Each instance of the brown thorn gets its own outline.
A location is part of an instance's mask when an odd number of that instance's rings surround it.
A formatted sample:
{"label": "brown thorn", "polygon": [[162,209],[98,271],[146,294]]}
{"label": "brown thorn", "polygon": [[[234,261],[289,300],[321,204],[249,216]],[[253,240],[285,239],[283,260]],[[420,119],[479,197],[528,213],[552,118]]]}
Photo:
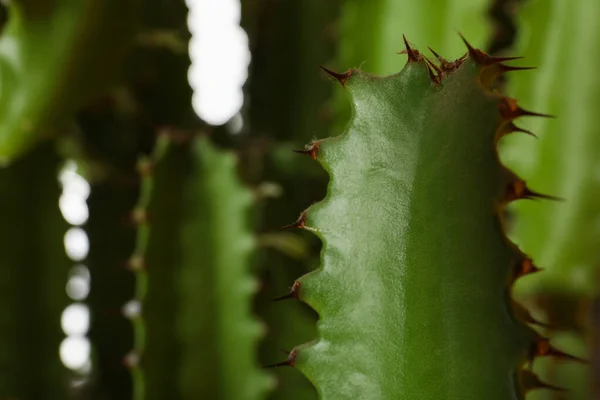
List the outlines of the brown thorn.
{"label": "brown thorn", "polygon": [[520,370],[520,375],[519,379],[521,387],[525,393],[526,393],[532,390],[541,389],[548,389],[563,392],[567,391],[566,389],[551,385],[541,381],[537,375],[533,372],[526,369]]}
{"label": "brown thorn", "polygon": [[526,257],[520,262],[519,262],[516,268],[514,279],[515,280],[521,277],[532,274],[543,270],[534,265],[531,259]]}
{"label": "brown thorn", "polygon": [[321,69],[328,74],[333,77],[344,87],[346,82],[350,77],[352,75],[352,71],[350,70],[344,73],[341,73],[335,72],[326,68],[322,66],[320,66]]}
{"label": "brown thorn", "polygon": [[438,84],[439,84],[441,79],[441,75],[436,75],[432,67],[428,62],[426,65],[427,67],[429,76],[432,82],[437,85]]}
{"label": "brown thorn", "polygon": [[[510,61],[520,59],[524,58],[520,56],[514,57],[499,57],[491,56],[481,50],[477,49],[470,45],[470,44],[463,35],[459,31],[459,35],[468,49],[469,56],[478,64],[484,66],[495,64],[499,64],[506,61]],[[524,68],[503,66],[503,67],[507,68],[524,69],[528,68]]]}
{"label": "brown thorn", "polygon": [[294,351],[290,352],[287,359],[281,362],[265,366],[262,367],[264,368],[270,368],[288,366],[293,367],[295,364],[297,352],[296,350],[292,350]]}
{"label": "brown thorn", "polygon": [[573,361],[582,363],[589,364],[589,361],[572,355],[561,351],[552,346],[547,338],[541,338],[532,346],[532,356],[537,357],[543,357],[548,356],[555,357],[561,359]]}
{"label": "brown thorn", "polygon": [[441,62],[447,62],[447,60],[442,57],[430,47],[428,47],[428,48],[433,55]]}
{"label": "brown thorn", "polygon": [[519,132],[524,133],[538,139],[537,135],[530,131],[523,128],[516,126],[512,121],[508,121],[504,123],[500,129],[500,134],[505,135],[510,133]]}
{"label": "brown thorn", "polygon": [[555,118],[555,116],[547,114],[537,113],[525,110],[517,105],[517,101],[511,98],[505,97],[498,105],[499,110],[501,115],[504,120],[512,120],[524,116],[535,116],[540,117]]}
{"label": "brown thorn", "polygon": [[462,34],[462,33],[458,32],[459,35],[462,40],[466,46],[468,51],[469,56],[476,62],[479,64],[483,64],[481,55],[482,53],[481,51],[476,49],[470,45],[470,44]]}
{"label": "brown thorn", "polygon": [[559,201],[565,201],[565,199],[555,196],[547,195],[536,192],[528,188],[524,180],[518,179],[512,183],[507,186],[504,200],[507,202],[523,199],[541,199]]}
{"label": "brown thorn", "polygon": [[302,150],[292,150],[295,152],[301,154],[308,155],[314,160],[318,159],[317,158],[319,147],[319,142],[315,141],[306,146],[306,148]]}
{"label": "brown thorn", "polygon": [[512,66],[508,66],[504,64],[498,64],[497,67],[500,71],[500,73],[504,73],[514,71],[530,70],[537,69],[537,67],[524,67]]}
{"label": "brown thorn", "polygon": [[421,61],[421,56],[419,52],[411,48],[404,34],[403,37],[403,42],[404,40],[406,54],[408,55],[408,62],[417,62]]}
{"label": "brown thorn", "polygon": [[274,302],[289,299],[299,299],[299,293],[300,283],[296,280],[290,290],[290,292],[282,296],[276,298],[272,300]]}
{"label": "brown thorn", "polygon": [[284,226],[280,228],[280,230],[293,229],[297,228],[298,229],[305,229],[306,212],[302,212],[299,217],[296,221],[290,224]]}

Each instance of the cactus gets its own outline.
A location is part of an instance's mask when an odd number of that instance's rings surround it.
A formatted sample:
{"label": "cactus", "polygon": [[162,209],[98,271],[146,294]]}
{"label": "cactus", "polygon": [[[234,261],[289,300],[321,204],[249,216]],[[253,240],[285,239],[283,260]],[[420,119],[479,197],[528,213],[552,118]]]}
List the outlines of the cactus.
{"label": "cactus", "polygon": [[[502,155],[505,162],[539,189],[565,198],[565,203],[517,204],[514,208],[515,220],[513,237],[534,260],[546,269],[543,273],[522,282],[516,288],[517,296],[535,310],[538,318],[555,325],[558,307],[566,308],[565,298],[587,299],[597,293],[597,280],[600,263],[600,239],[597,222],[600,217],[598,169],[598,156],[600,152],[600,142],[594,116],[600,104],[600,85],[594,65],[600,58],[597,53],[600,31],[595,21],[600,13],[600,4],[594,1],[581,1],[568,4],[560,1],[530,1],[518,12],[521,31],[516,44],[517,50],[531,62],[541,66],[534,76],[517,75],[510,80],[507,89],[527,107],[541,109],[556,115],[557,120],[530,120],[524,127],[535,131],[539,137],[538,141],[515,137],[506,142]],[[591,397],[588,367],[579,363],[541,363],[539,374],[570,390],[568,399],[587,399]],[[589,352],[584,335],[567,327],[565,331],[548,330],[553,342],[563,350],[580,357],[588,358]],[[552,309],[544,306],[551,301]]]}
{"label": "cactus", "polygon": [[142,316],[136,323],[136,348],[141,368],[134,371],[137,377],[135,399],[185,398],[260,399],[270,385],[269,377],[255,366],[255,345],[261,332],[260,325],[249,316],[250,298],[257,287],[248,270],[253,241],[248,226],[248,213],[252,200],[251,194],[237,183],[234,157],[214,149],[205,137],[178,142],[164,135],[158,141],[152,177],[146,175],[140,207],[146,207],[147,224],[140,229],[136,253],[131,263],[138,271],[138,298],[142,303]]}
{"label": "cactus", "polygon": [[60,323],[61,314],[68,301],[65,289],[66,277],[71,264],[65,254],[62,241],[68,226],[59,213],[58,202],[60,191],[57,175],[60,160],[52,147],[46,144],[7,168],[0,170],[0,190],[4,195],[0,197],[1,213],[0,235],[3,245],[0,255],[2,308],[1,319],[3,348],[0,354],[0,398],[47,399],[64,399],[67,394],[66,383],[68,375],[59,358],[58,348],[63,336]]}
{"label": "cactus", "polygon": [[[353,117],[343,135],[311,143],[306,151],[327,170],[331,178],[326,198],[303,212],[297,222],[289,226],[311,230],[323,241],[321,269],[297,279],[290,295],[308,303],[320,316],[318,340],[295,348],[281,365],[295,365],[315,384],[322,398],[401,399],[440,399],[522,398],[523,392],[545,386],[528,368],[532,354],[548,355],[547,341],[525,325],[527,314],[510,299],[510,287],[517,277],[536,271],[529,259],[505,237],[499,215],[502,208],[513,200],[547,197],[530,190],[521,179],[500,164],[495,147],[500,137],[520,129],[512,122],[520,116],[541,116],[518,107],[515,101],[492,91],[496,76],[516,68],[501,63],[509,59],[492,57],[468,45],[468,56],[451,62],[438,57],[438,66],[406,44],[408,62],[400,73],[381,78],[354,69],[342,74],[329,71],[345,88],[352,99]],[[521,316],[521,321],[510,315],[511,308]]]}
{"label": "cactus", "polygon": [[135,0],[98,2],[93,0],[60,0],[50,1],[29,0],[9,2],[8,20],[0,37],[0,65],[2,88],[0,99],[0,161],[5,163],[27,150],[44,138],[57,134],[82,104],[103,89],[117,73],[120,58],[124,55],[133,33]]}

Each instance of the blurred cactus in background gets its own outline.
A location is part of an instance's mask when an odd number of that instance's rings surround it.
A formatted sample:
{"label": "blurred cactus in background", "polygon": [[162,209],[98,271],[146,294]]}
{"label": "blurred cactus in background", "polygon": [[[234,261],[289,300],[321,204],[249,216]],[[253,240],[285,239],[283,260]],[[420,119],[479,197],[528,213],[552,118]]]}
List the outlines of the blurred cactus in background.
{"label": "blurred cactus in background", "polygon": [[[600,7],[596,0],[387,0],[102,0],[11,0],[0,5],[0,238],[2,349],[0,356],[0,399],[146,400],[155,399],[292,400],[333,399],[463,399],[591,400],[600,397],[600,335],[598,305],[600,293],[600,132],[593,121],[600,102],[600,79],[597,71]],[[553,114],[558,118],[521,118],[539,113]],[[538,71],[512,71],[533,65]]]}

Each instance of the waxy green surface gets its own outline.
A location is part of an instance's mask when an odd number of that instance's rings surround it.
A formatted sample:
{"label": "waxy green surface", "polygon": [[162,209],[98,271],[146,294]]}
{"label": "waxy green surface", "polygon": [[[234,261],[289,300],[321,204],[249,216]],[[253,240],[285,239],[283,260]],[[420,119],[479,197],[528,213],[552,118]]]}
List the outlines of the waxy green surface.
{"label": "waxy green surface", "polygon": [[262,333],[260,325],[250,314],[252,298],[257,284],[250,275],[249,262],[255,244],[248,225],[248,214],[253,200],[250,192],[242,187],[237,178],[235,156],[214,148],[205,137],[179,142],[163,135],[159,140],[156,151],[157,162],[151,176],[146,176],[140,206],[147,208],[147,223],[140,230],[137,254],[144,257],[143,268],[138,274],[138,297],[142,302],[142,314],[136,324],[136,352],[141,355],[141,369],[135,368],[137,400],[168,398],[242,400],[262,399],[272,384],[269,376],[256,365],[257,343]]}
{"label": "waxy green surface", "polygon": [[316,386],[322,399],[406,399],[414,400],[461,399],[518,399],[515,377],[533,337],[513,316],[509,302],[510,275],[522,258],[506,239],[498,218],[498,209],[512,176],[498,163],[494,135],[501,121],[498,105],[502,99],[487,92],[478,82],[479,67],[470,58],[438,86],[431,82],[424,62],[409,62],[399,74],[378,78],[355,70],[345,84],[353,106],[353,117],[342,135],[320,142],[317,159],[331,176],[326,199],[308,208],[304,228],[315,232],[323,242],[321,269],[300,278],[299,297],[320,313],[318,340],[297,348],[295,364]]}

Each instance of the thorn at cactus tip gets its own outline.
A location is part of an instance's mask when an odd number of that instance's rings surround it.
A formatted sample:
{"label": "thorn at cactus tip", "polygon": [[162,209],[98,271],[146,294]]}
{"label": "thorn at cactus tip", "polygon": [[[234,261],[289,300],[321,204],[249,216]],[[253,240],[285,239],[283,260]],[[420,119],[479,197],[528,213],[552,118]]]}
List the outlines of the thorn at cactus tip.
{"label": "thorn at cactus tip", "polygon": [[528,188],[523,180],[518,180],[508,185],[506,195],[506,200],[510,202],[511,201],[522,199],[541,199],[559,201],[564,201],[564,199],[559,197],[548,195],[542,194],[534,191]]}
{"label": "thorn at cactus tip", "polygon": [[513,120],[520,117],[525,116],[531,116],[551,118],[556,118],[552,115],[548,114],[537,113],[526,110],[518,106],[516,99],[506,97],[498,104],[499,110],[501,115],[504,120]]}
{"label": "thorn at cactus tip", "polygon": [[294,222],[290,224],[284,226],[280,228],[280,230],[295,229],[305,229],[306,212],[302,212],[299,218]]}
{"label": "thorn at cactus tip", "polygon": [[262,368],[271,368],[287,366],[293,367],[295,364],[296,357],[297,353],[296,350],[294,350],[289,354],[287,359],[281,362],[265,366]]}
{"label": "thorn at cactus tip", "polygon": [[321,69],[329,75],[336,79],[344,88],[346,82],[350,77],[352,75],[352,71],[350,70],[344,73],[339,73],[328,69],[322,66],[320,66]]}
{"label": "thorn at cactus tip", "polygon": [[408,56],[408,62],[417,62],[421,61],[422,58],[420,54],[417,50],[411,48],[404,34],[403,36],[403,40],[405,45],[405,49],[402,53],[402,54],[406,53]]}
{"label": "thorn at cactus tip", "polygon": [[298,281],[295,281],[292,287],[291,286],[290,292],[282,296],[273,299],[274,303],[276,301],[280,301],[288,299],[298,299],[299,297],[299,289],[300,285]]}
{"label": "thorn at cactus tip", "polygon": [[[524,58],[520,56],[512,57],[499,57],[491,56],[484,52],[480,50],[473,47],[460,32],[458,33],[467,48],[469,56],[478,64],[484,66],[501,63],[507,61],[521,59]],[[525,69],[530,69],[528,68],[512,67],[504,66],[504,68],[511,68],[508,70]]]}
{"label": "thorn at cactus tip", "polygon": [[319,147],[319,143],[315,141],[315,142],[310,143],[305,149],[301,150],[292,150],[295,152],[301,154],[308,155],[314,160],[318,159],[317,158]]}

